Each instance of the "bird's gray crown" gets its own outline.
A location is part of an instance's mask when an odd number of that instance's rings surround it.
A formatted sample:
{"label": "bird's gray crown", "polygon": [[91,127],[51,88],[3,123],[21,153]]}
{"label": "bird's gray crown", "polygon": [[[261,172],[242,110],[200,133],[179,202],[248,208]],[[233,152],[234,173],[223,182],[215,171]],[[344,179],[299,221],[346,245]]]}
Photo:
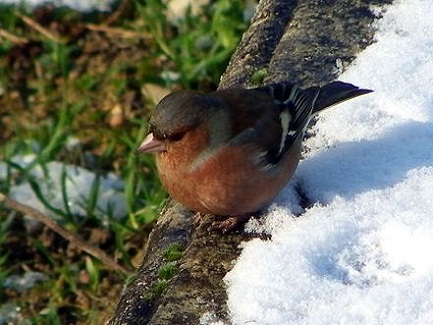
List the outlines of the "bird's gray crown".
{"label": "bird's gray crown", "polygon": [[149,131],[154,133],[156,137],[164,138],[168,138],[191,130],[208,119],[212,113],[226,106],[226,103],[221,99],[211,95],[189,90],[183,90],[171,93],[162,99],[158,104],[155,111],[152,116],[149,123]]}

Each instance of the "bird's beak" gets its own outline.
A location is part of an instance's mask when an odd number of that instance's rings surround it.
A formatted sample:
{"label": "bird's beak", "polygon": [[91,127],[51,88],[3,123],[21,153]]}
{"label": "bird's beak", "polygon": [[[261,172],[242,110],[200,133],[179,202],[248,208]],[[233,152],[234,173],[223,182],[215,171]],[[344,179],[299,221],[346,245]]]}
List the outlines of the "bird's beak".
{"label": "bird's beak", "polygon": [[166,142],[164,141],[159,140],[154,137],[153,133],[149,133],[139,146],[135,151],[135,154],[149,153],[153,153],[160,152],[166,150]]}

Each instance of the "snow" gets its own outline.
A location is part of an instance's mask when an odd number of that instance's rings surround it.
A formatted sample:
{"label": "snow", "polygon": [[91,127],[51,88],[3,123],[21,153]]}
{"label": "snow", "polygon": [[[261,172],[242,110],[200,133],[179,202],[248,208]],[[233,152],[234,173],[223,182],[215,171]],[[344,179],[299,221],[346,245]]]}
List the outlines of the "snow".
{"label": "snow", "polygon": [[31,288],[38,282],[46,281],[49,277],[40,272],[28,271],[22,275],[12,275],[4,279],[2,286],[5,288],[10,288],[17,291],[21,293]]}
{"label": "snow", "polygon": [[[319,120],[312,129],[315,135],[304,143],[309,148],[292,181],[283,191],[264,218],[247,223],[248,231],[270,233],[271,240],[254,239],[243,244],[243,251],[233,269],[225,278],[232,324],[433,324],[433,41],[433,2],[429,0],[407,0],[394,2],[377,23],[376,42],[363,51],[339,79],[376,92],[332,108],[320,114]],[[312,206],[305,211],[299,206],[295,186],[303,191]]]}
{"label": "snow", "polygon": [[46,4],[51,4],[57,7],[65,6],[76,10],[85,12],[94,10],[103,11],[107,11],[111,10],[111,7],[115,0],[83,0],[79,1],[75,0],[26,0],[22,1],[16,0],[0,0],[0,3],[7,4],[25,4],[26,6],[35,7]]}
{"label": "snow", "polygon": [[[53,161],[42,166],[38,164],[28,172],[39,186],[43,197],[55,208],[61,210],[65,213],[68,213],[67,209],[74,216],[87,216],[88,201],[90,200],[93,183],[99,182],[98,187],[96,209],[92,212],[106,223],[110,217],[117,219],[124,217],[127,213],[125,197],[123,191],[124,184],[122,180],[112,172],[98,178],[96,174],[90,171],[80,167],[72,165],[68,165],[61,162]],[[9,193],[10,197],[22,203],[24,203],[55,219],[61,218],[57,214],[51,211],[37,196],[28,182],[17,182],[11,184]],[[15,156],[10,160],[25,169],[36,157],[34,154],[23,156]],[[0,162],[0,179],[4,180],[8,178],[8,172],[14,173],[14,169],[8,169],[8,165],[4,162]],[[67,193],[65,198],[63,193]],[[67,208],[65,206],[65,202],[67,202]]]}
{"label": "snow", "polygon": [[[73,0],[25,0],[21,1],[17,0],[0,0],[0,3],[9,4],[23,4],[31,8],[47,4],[50,4],[56,7],[65,6],[78,11],[86,12],[95,10],[100,11],[110,11],[115,1],[113,0],[79,0],[81,1]],[[165,1],[167,5],[167,19],[172,22],[175,22],[183,18],[190,7],[192,14],[199,14],[201,6],[208,4],[210,0],[168,0],[170,1]]]}

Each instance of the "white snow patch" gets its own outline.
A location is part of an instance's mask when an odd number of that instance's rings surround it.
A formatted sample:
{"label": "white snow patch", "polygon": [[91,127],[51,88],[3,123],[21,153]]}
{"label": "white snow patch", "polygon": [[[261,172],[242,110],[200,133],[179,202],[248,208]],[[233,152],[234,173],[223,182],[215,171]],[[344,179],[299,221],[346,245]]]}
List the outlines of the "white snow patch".
{"label": "white snow patch", "polygon": [[40,6],[45,4],[49,4],[53,5],[57,7],[65,6],[79,11],[85,12],[94,10],[103,11],[109,11],[115,0],[25,0],[21,1],[17,0],[1,0],[0,3],[9,4],[20,4],[22,3],[26,5],[31,7],[35,7]]}
{"label": "white snow patch", "polygon": [[[37,165],[28,172],[34,179],[40,188],[42,195],[51,206],[66,213],[68,208],[71,213],[76,216],[86,216],[93,184],[97,181],[97,174],[80,167],[71,165],[67,165],[60,162],[52,161],[43,166]],[[94,213],[106,221],[108,216],[118,219],[126,216],[126,203],[123,191],[123,181],[113,173],[109,173],[99,177],[99,183],[96,208]],[[28,182],[23,182],[18,184],[13,184],[10,188],[9,195],[17,201],[28,205],[54,218],[59,218],[59,216],[48,208],[45,203],[41,202]],[[33,155],[13,157],[12,161],[23,168],[30,165],[36,157]],[[6,179],[8,172],[8,167],[6,163],[0,161],[0,179]],[[9,173],[13,173],[15,169],[9,169]]]}

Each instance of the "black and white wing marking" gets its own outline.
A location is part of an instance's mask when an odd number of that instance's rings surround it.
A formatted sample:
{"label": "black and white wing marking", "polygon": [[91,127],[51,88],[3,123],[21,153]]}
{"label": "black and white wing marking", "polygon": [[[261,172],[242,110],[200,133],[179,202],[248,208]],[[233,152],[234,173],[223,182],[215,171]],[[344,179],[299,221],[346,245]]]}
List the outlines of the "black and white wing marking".
{"label": "black and white wing marking", "polygon": [[280,116],[279,116],[282,129],[281,140],[278,152],[273,153],[273,156],[267,157],[272,164],[278,162],[281,157],[293,144],[299,136],[305,129],[309,122],[312,115],[315,101],[320,91],[320,87],[313,87],[304,90],[289,82],[285,82],[281,83],[277,83],[254,89],[268,94],[275,100],[275,104],[280,107]]}

